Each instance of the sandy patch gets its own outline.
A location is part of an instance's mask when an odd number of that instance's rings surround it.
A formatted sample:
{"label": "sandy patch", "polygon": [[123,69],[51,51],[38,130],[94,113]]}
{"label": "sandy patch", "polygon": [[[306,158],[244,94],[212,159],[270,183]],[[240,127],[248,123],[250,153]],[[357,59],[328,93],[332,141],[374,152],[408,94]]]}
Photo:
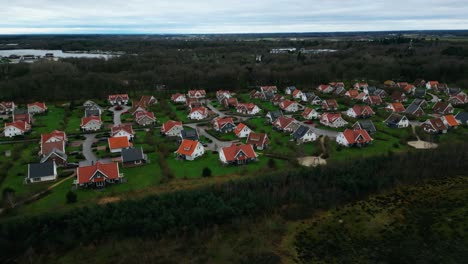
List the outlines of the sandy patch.
{"label": "sandy patch", "polygon": [[418,140],[420,141],[412,141],[408,142],[408,145],[417,149],[430,149],[437,148],[438,145],[434,143],[424,141]]}
{"label": "sandy patch", "polygon": [[100,199],[98,202],[98,204],[103,204],[117,202],[121,200],[121,198],[119,197],[107,197]]}
{"label": "sandy patch", "polygon": [[98,146],[95,148],[99,151],[102,150],[106,150],[106,146]]}
{"label": "sandy patch", "polygon": [[326,165],[327,163],[325,159],[319,157],[313,156],[307,156],[309,157],[304,157],[298,158],[298,161],[300,165],[308,167],[315,167],[319,165]]}
{"label": "sandy patch", "polygon": [[70,143],[70,146],[73,147],[77,147],[82,145],[83,143],[83,141],[81,140],[79,141],[74,141]]}

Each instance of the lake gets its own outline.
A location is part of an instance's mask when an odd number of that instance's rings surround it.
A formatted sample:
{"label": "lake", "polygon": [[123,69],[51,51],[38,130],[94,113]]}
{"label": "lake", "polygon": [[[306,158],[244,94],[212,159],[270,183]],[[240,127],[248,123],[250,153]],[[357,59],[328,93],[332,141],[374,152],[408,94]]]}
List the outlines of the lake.
{"label": "lake", "polygon": [[7,57],[11,55],[19,55],[17,56],[31,55],[44,57],[48,53],[54,54],[54,57],[61,58],[101,58],[108,59],[119,55],[115,55],[107,53],[102,53],[68,52],[64,52],[61,50],[51,50],[29,49],[9,49],[7,50],[0,50],[0,56]]}

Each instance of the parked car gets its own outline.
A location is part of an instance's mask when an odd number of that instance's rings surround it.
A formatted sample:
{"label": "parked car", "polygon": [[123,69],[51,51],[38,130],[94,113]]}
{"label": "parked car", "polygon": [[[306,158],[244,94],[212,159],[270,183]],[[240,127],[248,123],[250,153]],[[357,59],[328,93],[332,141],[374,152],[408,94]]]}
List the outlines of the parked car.
{"label": "parked car", "polygon": [[307,120],[303,123],[308,124],[313,124],[315,123],[311,120]]}

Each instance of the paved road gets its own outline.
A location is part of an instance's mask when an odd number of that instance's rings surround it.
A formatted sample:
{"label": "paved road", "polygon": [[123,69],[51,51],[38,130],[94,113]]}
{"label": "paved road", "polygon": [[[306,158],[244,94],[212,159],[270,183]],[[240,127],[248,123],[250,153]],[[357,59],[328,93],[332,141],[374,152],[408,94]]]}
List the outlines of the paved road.
{"label": "paved road", "polygon": [[86,160],[86,163],[91,163],[97,161],[97,157],[96,156],[93,152],[92,149],[92,145],[96,140],[96,134],[85,134],[85,139],[83,142],[82,149],[82,153]]}
{"label": "paved road", "polygon": [[111,107],[109,110],[114,113],[113,120],[114,125],[120,125],[121,123],[121,114],[124,112],[128,111],[131,108],[128,106],[122,106],[122,109],[120,110],[115,110],[115,107]]}
{"label": "paved road", "polygon": [[304,125],[310,127],[313,132],[318,136],[327,136],[331,138],[336,138],[339,132],[331,130],[327,130],[314,127],[316,126],[312,124],[307,124],[303,122],[300,122]]}
{"label": "paved road", "polygon": [[213,151],[218,151],[219,148],[224,147],[230,146],[232,143],[232,141],[221,141],[219,140],[207,133],[204,126],[199,126],[199,124],[186,124],[186,126],[190,127],[197,130],[200,136],[204,136],[212,141],[212,143],[208,143],[208,144],[207,148]]}
{"label": "paved road", "polygon": [[225,117],[226,115],[226,114],[222,112],[218,109],[212,105],[211,104],[208,100],[207,103],[207,107],[213,112],[218,116],[216,117]]}

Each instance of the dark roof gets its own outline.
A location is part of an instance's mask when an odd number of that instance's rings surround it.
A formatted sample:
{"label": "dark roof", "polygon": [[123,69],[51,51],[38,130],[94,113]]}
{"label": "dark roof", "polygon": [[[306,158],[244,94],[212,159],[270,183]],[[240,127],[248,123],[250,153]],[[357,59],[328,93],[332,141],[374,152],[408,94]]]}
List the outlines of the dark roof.
{"label": "dark roof", "polygon": [[283,116],[283,115],[282,111],[278,110],[275,111],[271,111],[266,114],[270,116],[272,121],[274,121],[281,116]]}
{"label": "dark roof", "polygon": [[54,154],[59,157],[63,160],[66,161],[67,159],[67,154],[55,148],[54,149],[44,156],[41,159],[40,163],[42,163],[46,162],[49,158],[51,156]]}
{"label": "dark roof", "polygon": [[53,176],[55,171],[55,166],[53,162],[48,162],[44,163],[40,163],[28,164],[28,178],[38,178],[50,176]]}
{"label": "dark roof", "polygon": [[142,148],[126,148],[122,150],[121,154],[123,163],[144,160],[146,159],[144,154]]}
{"label": "dark roof", "polygon": [[297,89],[296,88],[295,86],[290,86],[285,89],[287,89],[291,91],[291,92]]}
{"label": "dark roof", "polygon": [[361,128],[362,129],[363,129],[370,133],[375,133],[376,131],[376,129],[372,121],[370,120],[359,120],[361,121],[357,121],[357,122]]}
{"label": "dark roof", "polygon": [[270,101],[274,98],[275,94],[271,91],[267,91],[263,94],[265,95],[265,100]]}
{"label": "dark roof", "polygon": [[369,93],[371,94],[375,94],[373,93],[378,89],[374,86],[370,86],[367,88]]}
{"label": "dark roof", "polygon": [[27,109],[20,109],[16,108],[16,110],[15,108],[13,112],[14,114],[15,115],[27,114],[29,113]]}
{"label": "dark roof", "polygon": [[403,119],[404,116],[397,114],[393,113],[384,121],[387,123],[395,123],[393,124],[399,123],[401,119]]}
{"label": "dark roof", "polygon": [[405,111],[405,113],[412,114],[416,112],[420,107],[417,103],[416,105],[414,102],[408,106]]}
{"label": "dark roof", "polygon": [[96,116],[100,116],[100,111],[97,109],[85,109],[85,117]]}
{"label": "dark roof", "polygon": [[461,92],[461,88],[448,88],[448,91],[450,95],[455,95]]}
{"label": "dark roof", "polygon": [[296,129],[296,130],[292,135],[294,139],[299,139],[303,137],[310,129],[309,127],[302,125],[300,127]]}
{"label": "dark roof", "polygon": [[414,96],[417,97],[424,97],[426,94],[426,88],[417,88],[414,93]]}
{"label": "dark roof", "polygon": [[468,122],[468,112],[460,112],[455,115],[455,119],[460,121],[460,122],[464,124]]}
{"label": "dark roof", "polygon": [[196,141],[199,140],[199,136],[197,130],[187,130],[185,129],[181,131],[181,138],[184,139],[188,139]]}

